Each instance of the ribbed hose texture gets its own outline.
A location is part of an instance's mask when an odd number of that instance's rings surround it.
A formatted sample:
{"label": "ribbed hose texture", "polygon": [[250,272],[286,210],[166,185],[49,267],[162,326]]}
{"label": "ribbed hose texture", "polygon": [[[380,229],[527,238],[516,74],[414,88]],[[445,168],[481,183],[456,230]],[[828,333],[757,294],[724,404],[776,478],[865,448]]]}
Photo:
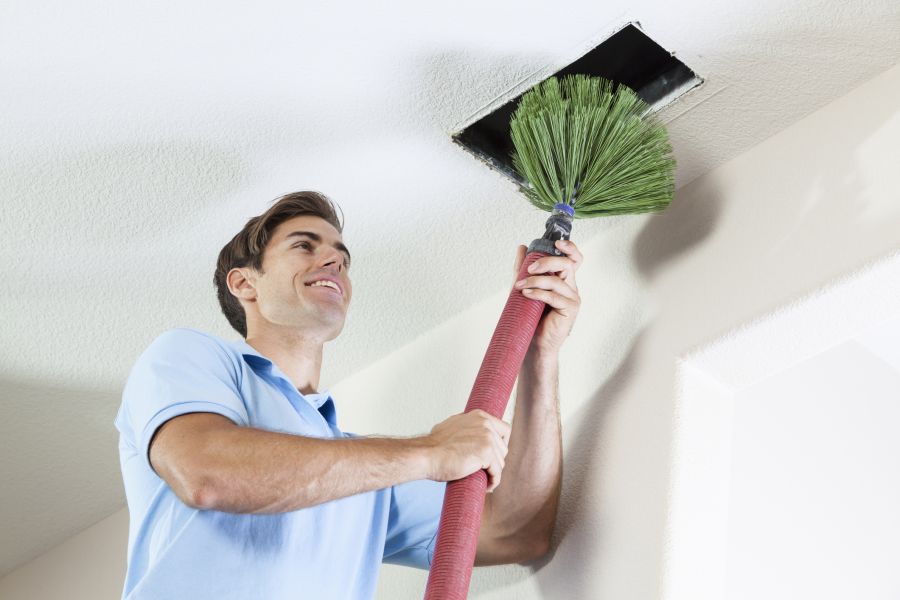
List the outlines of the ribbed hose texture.
{"label": "ribbed hose texture", "polygon": [[[425,594],[425,600],[464,600],[467,595],[474,563],[487,484],[487,474],[483,469],[460,480],[449,482],[446,489],[434,555]],[[520,290],[512,289],[490,342],[465,408],[465,413],[479,408],[499,419],[504,415],[515,380],[545,307],[543,302],[525,297]],[[528,265],[547,254],[532,251],[525,257],[516,281],[529,277]]]}

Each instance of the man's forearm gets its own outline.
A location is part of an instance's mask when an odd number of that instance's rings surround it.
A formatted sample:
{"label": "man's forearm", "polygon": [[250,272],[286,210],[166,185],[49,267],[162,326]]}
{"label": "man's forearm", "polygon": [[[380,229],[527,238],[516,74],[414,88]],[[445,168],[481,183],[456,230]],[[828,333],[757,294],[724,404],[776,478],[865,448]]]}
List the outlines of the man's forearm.
{"label": "man's forearm", "polygon": [[198,508],[240,513],[278,513],[300,509],[336,499],[409,481],[428,477],[428,462],[423,438],[377,438],[331,439],[310,438],[243,427],[233,427],[210,434],[201,456],[192,461],[191,483],[182,499]]}
{"label": "man's forearm", "polygon": [[485,513],[497,535],[517,538],[549,541],[555,522],[561,486],[562,456],[561,431],[558,398],[558,360],[556,354],[540,355],[530,351],[525,360],[519,374],[515,409],[505,465],[501,483],[493,493],[487,496]]}

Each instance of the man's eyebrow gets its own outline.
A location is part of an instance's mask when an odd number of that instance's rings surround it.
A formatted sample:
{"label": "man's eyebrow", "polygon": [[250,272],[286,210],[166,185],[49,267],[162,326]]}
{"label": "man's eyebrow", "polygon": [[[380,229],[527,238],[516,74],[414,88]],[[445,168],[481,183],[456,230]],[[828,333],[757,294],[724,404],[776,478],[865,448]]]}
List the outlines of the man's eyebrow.
{"label": "man's eyebrow", "polygon": [[[308,231],[293,231],[285,237],[286,240],[292,237],[307,237],[313,241],[321,243],[322,241],[322,237],[316,233]],[[344,252],[349,260],[351,257],[349,250],[341,241],[333,245],[340,251]]]}

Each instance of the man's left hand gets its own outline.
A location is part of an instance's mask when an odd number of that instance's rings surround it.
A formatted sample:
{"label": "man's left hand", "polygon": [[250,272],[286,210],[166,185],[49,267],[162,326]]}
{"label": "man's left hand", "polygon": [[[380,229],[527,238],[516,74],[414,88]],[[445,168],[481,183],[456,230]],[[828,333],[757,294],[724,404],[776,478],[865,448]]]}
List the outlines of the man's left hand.
{"label": "man's left hand", "polygon": [[[543,316],[537,328],[529,350],[544,354],[556,354],[571,331],[580,306],[580,298],[576,283],[575,275],[584,257],[572,241],[559,240],[554,245],[566,256],[543,256],[530,265],[529,276],[515,283],[513,287],[522,291],[525,296],[545,303],[551,308]],[[528,248],[521,244],[518,249],[515,264],[515,273],[517,278]]]}

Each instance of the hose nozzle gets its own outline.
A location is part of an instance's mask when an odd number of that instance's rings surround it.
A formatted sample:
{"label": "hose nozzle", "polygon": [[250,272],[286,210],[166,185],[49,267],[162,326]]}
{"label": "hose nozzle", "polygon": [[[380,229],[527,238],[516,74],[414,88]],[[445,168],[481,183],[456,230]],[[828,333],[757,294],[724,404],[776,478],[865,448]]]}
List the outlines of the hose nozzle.
{"label": "hose nozzle", "polygon": [[557,203],[546,222],[545,231],[542,238],[536,239],[531,243],[528,249],[529,253],[534,251],[541,252],[549,255],[562,256],[565,255],[555,247],[555,241],[560,240],[569,240],[572,227],[572,219],[574,215],[574,208],[570,205],[566,203]]}

